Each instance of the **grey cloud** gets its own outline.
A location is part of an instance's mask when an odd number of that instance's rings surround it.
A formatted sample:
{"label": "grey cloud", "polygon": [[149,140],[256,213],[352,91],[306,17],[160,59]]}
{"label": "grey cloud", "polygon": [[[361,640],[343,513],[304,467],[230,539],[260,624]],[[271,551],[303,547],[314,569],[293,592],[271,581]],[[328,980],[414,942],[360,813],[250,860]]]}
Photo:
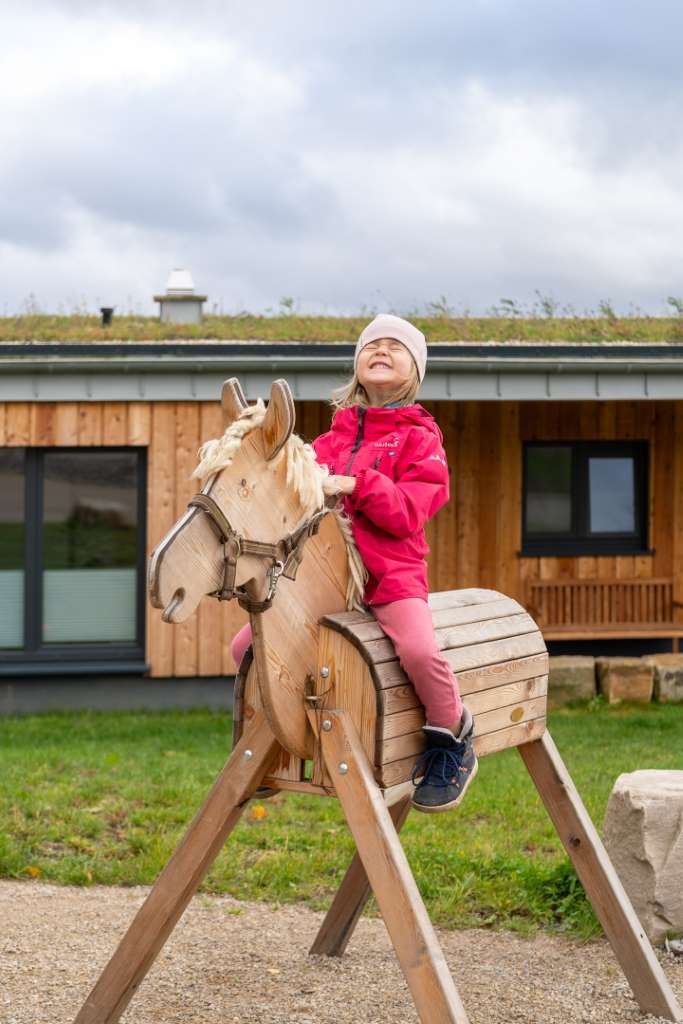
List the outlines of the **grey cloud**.
{"label": "grey cloud", "polygon": [[[0,239],[21,245],[26,253],[43,248],[68,250],[93,289],[103,286],[78,249],[73,209],[90,219],[105,252],[112,253],[118,228],[129,226],[156,265],[160,246],[191,264],[197,283],[230,305],[262,308],[287,293],[301,298],[303,308],[357,309],[364,303],[406,308],[442,293],[480,309],[505,292],[530,299],[536,286],[593,306],[606,293],[659,307],[675,272],[662,273],[657,255],[647,256],[639,278],[626,260],[609,265],[599,232],[643,240],[656,234],[666,254],[667,230],[657,203],[664,187],[681,204],[679,122],[682,74],[678,54],[683,12],[678,3],[587,3],[493,0],[456,5],[445,0],[409,6],[383,0],[367,3],[264,2],[165,3],[89,2],[42,3],[43,10],[67,12],[75,27],[83,19],[102,18],[103,59],[117,60],[106,49],[106,19],[131,19],[152,36],[166,26],[187,23],[189,31],[239,41],[241,50],[301,84],[301,98],[279,117],[250,104],[249,94],[232,104],[230,72],[199,66],[170,84],[125,91],[108,83],[91,86],[65,104],[61,94],[27,105],[26,129],[14,137],[11,161],[0,160]],[[529,197],[511,178],[526,171],[502,166],[499,177],[468,175],[468,166],[485,156],[491,125],[473,123],[465,91],[475,82],[494,103],[527,106],[540,122],[535,174],[553,176],[554,118],[564,116],[562,103],[576,108],[567,160],[580,160],[588,193],[584,207],[576,196]],[[616,182],[640,181],[637,210],[609,206]],[[422,155],[443,166],[443,182],[418,162]],[[464,206],[463,218],[437,212],[458,200]],[[424,204],[424,222],[410,206],[416,194]],[[673,209],[669,234],[676,234],[681,214]],[[398,172],[407,175],[405,192],[392,181]],[[601,196],[609,211],[600,217]]]}

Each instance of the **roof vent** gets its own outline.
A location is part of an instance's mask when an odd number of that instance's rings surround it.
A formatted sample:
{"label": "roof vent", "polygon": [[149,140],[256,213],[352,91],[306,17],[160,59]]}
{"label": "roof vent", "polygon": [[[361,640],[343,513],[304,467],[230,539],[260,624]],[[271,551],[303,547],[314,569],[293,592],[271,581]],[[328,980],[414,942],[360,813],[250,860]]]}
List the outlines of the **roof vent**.
{"label": "roof vent", "polygon": [[190,271],[180,268],[171,270],[166,285],[166,293],[154,296],[154,300],[160,303],[160,318],[161,322],[180,323],[200,323],[202,319],[202,305],[207,300],[207,295],[196,295],[194,289],[194,282]]}

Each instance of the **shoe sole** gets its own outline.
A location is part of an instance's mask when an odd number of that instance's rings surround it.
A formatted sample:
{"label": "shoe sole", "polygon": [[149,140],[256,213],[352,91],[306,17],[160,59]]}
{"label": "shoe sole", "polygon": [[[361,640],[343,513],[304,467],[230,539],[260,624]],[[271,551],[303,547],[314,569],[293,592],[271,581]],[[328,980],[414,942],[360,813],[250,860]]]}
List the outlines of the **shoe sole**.
{"label": "shoe sole", "polygon": [[454,800],[448,803],[436,806],[430,806],[417,803],[411,799],[411,805],[417,810],[423,813],[441,813],[452,809],[458,805],[464,797],[470,784],[476,776],[478,769],[478,758],[473,769],[464,787],[458,797]]}

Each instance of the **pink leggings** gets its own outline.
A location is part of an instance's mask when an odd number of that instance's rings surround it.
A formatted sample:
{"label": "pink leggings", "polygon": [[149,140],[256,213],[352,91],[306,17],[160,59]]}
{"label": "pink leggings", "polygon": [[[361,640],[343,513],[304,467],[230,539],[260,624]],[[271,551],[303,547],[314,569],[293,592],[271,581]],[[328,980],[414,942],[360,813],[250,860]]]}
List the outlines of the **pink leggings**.
{"label": "pink leggings", "polygon": [[[450,728],[460,720],[463,707],[456,679],[452,670],[439,651],[427,602],[419,598],[409,598],[385,604],[375,605],[371,609],[384,631],[394,643],[401,665],[413,684],[420,700],[425,707],[427,722],[432,725]],[[231,653],[238,666],[251,640],[251,629],[248,623],[235,636],[231,645]]]}

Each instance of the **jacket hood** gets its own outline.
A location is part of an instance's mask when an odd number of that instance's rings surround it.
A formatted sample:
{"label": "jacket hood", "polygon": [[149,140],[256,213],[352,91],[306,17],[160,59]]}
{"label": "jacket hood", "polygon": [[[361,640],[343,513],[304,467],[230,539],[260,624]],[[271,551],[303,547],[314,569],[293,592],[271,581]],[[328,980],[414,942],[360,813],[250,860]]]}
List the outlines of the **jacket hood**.
{"label": "jacket hood", "polygon": [[379,407],[372,407],[364,408],[356,405],[338,410],[333,417],[332,428],[336,429],[356,431],[360,412],[363,412],[366,425],[389,430],[402,426],[419,426],[430,431],[442,442],[442,434],[433,416],[422,406],[418,402],[410,405],[395,408]]}

